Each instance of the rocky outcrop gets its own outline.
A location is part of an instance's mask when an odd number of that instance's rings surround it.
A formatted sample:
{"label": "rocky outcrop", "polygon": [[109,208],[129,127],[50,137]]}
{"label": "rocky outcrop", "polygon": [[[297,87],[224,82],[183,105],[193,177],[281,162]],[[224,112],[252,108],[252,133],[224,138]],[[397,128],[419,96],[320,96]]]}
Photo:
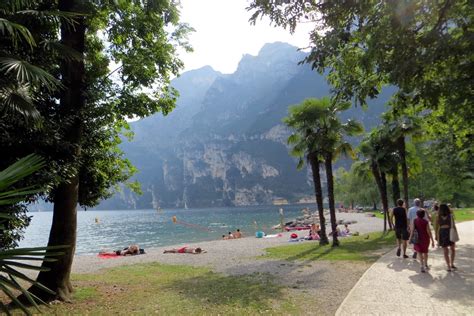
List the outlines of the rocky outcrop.
{"label": "rocky outcrop", "polygon": [[[322,97],[329,94],[329,88],[324,77],[311,70],[310,66],[297,64],[305,57],[305,53],[297,51],[296,47],[283,43],[266,44],[257,56],[245,55],[234,74],[224,75],[208,67],[186,72],[171,82],[180,93],[176,109],[164,118],[159,114],[130,124],[135,135],[135,141],[123,143],[122,148],[127,156],[140,172],[133,178],[141,183],[143,195],[138,197],[125,189],[102,203],[99,207],[108,209],[121,208],[183,207],[225,206],[271,204],[274,199],[281,198],[296,204],[302,197],[313,195],[311,171],[307,168],[301,171],[296,170],[297,160],[290,156],[287,141],[290,132],[281,121],[287,115],[289,106],[300,102],[309,97]],[[371,121],[383,107],[370,106],[362,117],[367,125],[376,123]],[[363,111],[359,108],[347,111],[346,116],[360,115]]]}

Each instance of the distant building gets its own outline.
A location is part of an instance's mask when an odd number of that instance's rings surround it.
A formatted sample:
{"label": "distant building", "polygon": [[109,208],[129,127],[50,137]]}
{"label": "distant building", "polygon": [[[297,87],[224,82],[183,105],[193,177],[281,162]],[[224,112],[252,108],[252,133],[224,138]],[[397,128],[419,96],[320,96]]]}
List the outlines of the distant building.
{"label": "distant building", "polygon": [[276,198],[278,199],[274,199],[272,203],[274,204],[272,205],[288,205],[289,203],[287,199],[281,198]]}

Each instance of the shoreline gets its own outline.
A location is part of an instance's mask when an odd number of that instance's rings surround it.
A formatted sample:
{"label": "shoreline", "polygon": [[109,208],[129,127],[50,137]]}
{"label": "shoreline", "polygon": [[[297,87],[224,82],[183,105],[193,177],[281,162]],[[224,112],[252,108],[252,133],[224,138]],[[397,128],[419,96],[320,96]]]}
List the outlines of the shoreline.
{"label": "shoreline", "polygon": [[[276,284],[283,287],[290,297],[294,297],[299,303],[302,310],[306,311],[306,315],[333,315],[349,292],[372,263],[360,261],[327,261],[323,260],[311,261],[306,260],[292,261],[277,259],[261,258],[265,253],[266,248],[282,245],[297,244],[288,242],[289,236],[292,232],[284,232],[282,237],[270,238],[257,238],[253,236],[245,236],[239,239],[225,240],[217,240],[185,244],[178,244],[174,246],[145,249],[146,254],[108,259],[101,259],[96,256],[88,255],[75,255],[72,272],[77,274],[90,273],[100,273],[101,270],[123,266],[148,263],[155,263],[209,268],[210,271],[227,276],[258,275],[264,274],[269,275]],[[338,219],[354,220],[358,222],[349,226],[352,232],[358,231],[362,234],[383,230],[383,220],[360,213],[338,213]],[[208,252],[200,254],[163,254],[163,250],[167,248],[176,248],[186,246],[194,247],[199,246]],[[296,233],[301,236],[309,231],[301,231]],[[314,243],[318,245],[318,241],[304,241],[304,243]],[[320,309],[314,310],[315,305]],[[340,240],[344,244],[344,237]]]}
{"label": "shoreline", "polygon": [[[222,268],[242,264],[264,254],[264,249],[275,246],[288,244],[289,235],[294,232],[282,232],[283,237],[269,238],[257,238],[254,236],[245,236],[239,239],[224,240],[220,239],[208,241],[185,243],[178,243],[168,246],[156,247],[145,249],[146,253],[142,255],[119,257],[110,259],[101,259],[97,255],[83,254],[75,254],[72,270],[73,273],[95,273],[101,270],[118,266],[152,262],[158,262],[166,264],[180,264],[196,266],[208,266],[215,269],[219,272],[226,273],[228,269]],[[347,220],[355,220],[358,222],[349,226],[352,232],[358,231],[362,234],[382,230],[383,220],[373,217],[369,217],[362,213],[338,213],[338,219]],[[164,249],[179,248],[184,246],[195,247],[200,247],[208,252],[199,255],[183,254],[163,254]],[[300,237],[305,235],[309,231],[295,231]],[[278,231],[274,230],[270,233],[278,233]],[[307,242],[318,242],[316,241],[304,241]]]}

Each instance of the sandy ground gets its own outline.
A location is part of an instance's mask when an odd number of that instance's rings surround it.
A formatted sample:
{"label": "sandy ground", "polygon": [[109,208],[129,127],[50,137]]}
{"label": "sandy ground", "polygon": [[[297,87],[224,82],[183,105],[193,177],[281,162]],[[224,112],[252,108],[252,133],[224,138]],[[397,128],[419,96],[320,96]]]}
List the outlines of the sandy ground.
{"label": "sandy ground", "polygon": [[[364,262],[356,263],[320,261],[292,261],[257,258],[265,254],[265,248],[281,245],[287,245],[290,233],[283,233],[283,237],[276,238],[258,239],[252,236],[234,240],[220,240],[203,242],[192,244],[178,244],[173,247],[166,247],[147,249],[145,255],[121,257],[114,259],[101,259],[96,256],[84,255],[76,256],[73,265],[73,273],[99,273],[103,269],[124,265],[151,262],[158,262],[168,264],[178,264],[208,267],[214,271],[228,275],[239,275],[257,273],[267,273],[275,276],[275,281],[288,287],[289,295],[294,295],[308,302],[308,306],[322,306],[322,310],[307,310],[306,315],[333,315],[347,294],[365,271],[370,265]],[[350,231],[364,233],[382,230],[382,220],[372,217],[368,217],[364,214],[338,213],[336,218],[346,220],[354,220],[358,223],[350,225]],[[208,252],[199,255],[185,254],[163,254],[163,250],[181,246],[200,247]],[[299,231],[300,236],[304,235]]]}

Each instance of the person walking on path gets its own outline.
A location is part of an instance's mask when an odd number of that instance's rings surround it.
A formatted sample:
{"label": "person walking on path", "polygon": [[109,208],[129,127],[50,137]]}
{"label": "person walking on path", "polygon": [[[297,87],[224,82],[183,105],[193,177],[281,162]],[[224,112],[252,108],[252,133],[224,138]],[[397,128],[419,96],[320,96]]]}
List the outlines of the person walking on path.
{"label": "person walking on path", "polygon": [[403,250],[403,258],[409,258],[406,254],[407,245],[407,241],[409,236],[408,228],[407,213],[406,209],[403,207],[404,201],[398,198],[397,203],[397,207],[393,208],[392,215],[393,219],[392,220],[395,224],[395,232],[397,240],[397,244],[398,248],[396,253],[398,257],[401,255],[401,246]]}
{"label": "person walking on path", "polygon": [[438,218],[437,225],[438,229],[437,233],[439,245],[443,248],[445,260],[447,265],[447,271],[451,271],[458,268],[454,265],[455,251],[455,241],[451,241],[450,232],[451,228],[455,229],[453,215],[449,208],[447,204],[441,204],[439,207]]}
{"label": "person walking on path", "polygon": [[414,246],[414,250],[418,253],[420,253],[420,264],[421,268],[420,270],[423,274],[427,268],[429,269],[427,261],[428,259],[428,250],[431,239],[432,246],[434,249],[434,240],[429,226],[429,222],[424,219],[426,212],[421,209],[417,211],[417,218],[413,222],[411,226],[409,239],[412,240],[415,229],[418,234],[418,239]]}
{"label": "person walking on path", "polygon": [[[419,198],[415,198],[414,201],[414,206],[413,206],[410,208],[409,208],[407,216],[408,216],[409,226],[411,228],[415,219],[417,218],[417,213],[421,208],[421,201]],[[424,219],[428,222],[430,221],[428,215],[426,211],[425,214]],[[413,256],[413,260],[417,258],[417,254],[416,250],[414,250]]]}

